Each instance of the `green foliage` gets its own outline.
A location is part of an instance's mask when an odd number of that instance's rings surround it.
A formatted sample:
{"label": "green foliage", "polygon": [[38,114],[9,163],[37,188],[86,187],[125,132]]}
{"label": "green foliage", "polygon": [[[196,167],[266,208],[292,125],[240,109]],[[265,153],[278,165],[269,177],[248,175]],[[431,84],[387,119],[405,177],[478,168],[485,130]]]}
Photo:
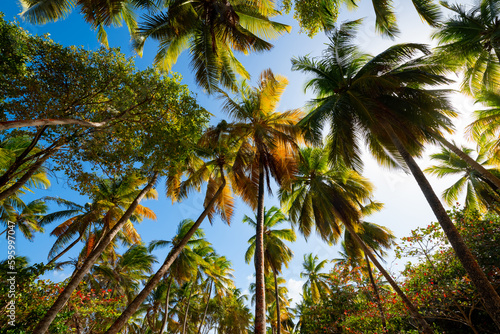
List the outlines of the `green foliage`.
{"label": "green foliage", "polygon": [[[10,77],[21,74],[24,68],[24,63],[26,56],[26,45],[25,41],[26,33],[19,27],[16,24],[5,21],[3,17],[3,13],[0,12],[0,84],[1,90],[9,89],[8,81]],[[5,97],[1,95],[0,100],[0,104]]]}
{"label": "green foliage", "polygon": [[[9,285],[3,284],[0,291],[0,307],[4,310],[13,300],[15,304],[15,326],[11,327],[8,323],[10,319],[7,317],[8,313],[3,311],[0,315],[0,328],[8,328],[8,333],[17,334],[31,333],[37,323],[50,307],[59,293],[63,290],[65,282],[55,283],[48,280],[37,279],[47,268],[39,264],[28,266],[26,258],[15,258],[15,269],[17,273],[15,277],[16,284],[15,297],[11,299],[8,293]],[[84,328],[96,333],[103,332],[113,319],[119,315],[119,311],[124,305],[123,296],[111,297],[112,289],[102,289],[94,290],[83,282],[72,295],[67,305],[59,313],[49,329],[50,333],[69,333],[75,331],[77,327]],[[0,277],[3,283],[10,278],[9,262],[7,260],[0,263]]]}
{"label": "green foliage", "polygon": [[[5,99],[0,105],[0,120],[5,129],[13,129],[3,136],[24,135],[31,139],[35,134],[35,126],[48,125],[38,142],[46,144],[41,149],[41,155],[50,154],[55,163],[54,171],[65,171],[79,191],[88,192],[99,174],[118,175],[127,171],[136,170],[144,175],[153,170],[164,171],[173,161],[183,161],[190,152],[208,121],[210,114],[198,105],[186,86],[181,84],[178,76],[166,77],[151,69],[139,71],[135,67],[132,59],[128,59],[117,49],[102,49],[90,51],[77,47],[64,47],[47,38],[27,35],[23,64],[25,70],[7,78],[6,85],[0,87],[0,93]],[[51,145],[62,147],[56,152],[50,152]]]}
{"label": "green foliage", "polygon": [[[496,331],[493,323],[485,311],[479,294],[451,249],[445,236],[438,223],[431,223],[426,227],[415,229],[409,237],[404,237],[396,249],[397,257],[410,257],[417,260],[408,263],[402,274],[401,287],[437,333],[487,333]],[[328,295],[323,294],[318,302],[314,303],[306,291],[304,300],[298,307],[301,318],[301,333],[382,333],[381,322],[370,285],[360,269],[337,264],[328,276],[328,283],[332,292]],[[449,213],[482,268],[496,289],[500,291],[500,256],[497,250],[497,246],[500,235],[500,217],[491,213],[483,216],[475,212],[455,208]],[[394,292],[383,286],[380,291],[383,307],[386,312],[387,327],[390,333],[413,333],[412,321],[407,309]]]}
{"label": "green foliage", "polygon": [[329,24],[333,23],[337,20],[339,8],[339,5],[337,1],[322,1],[300,0],[282,0],[282,6],[284,13],[289,13],[293,6],[294,10],[293,18],[298,21],[301,31],[307,33],[308,36],[312,38],[320,31],[324,29],[325,24]]}

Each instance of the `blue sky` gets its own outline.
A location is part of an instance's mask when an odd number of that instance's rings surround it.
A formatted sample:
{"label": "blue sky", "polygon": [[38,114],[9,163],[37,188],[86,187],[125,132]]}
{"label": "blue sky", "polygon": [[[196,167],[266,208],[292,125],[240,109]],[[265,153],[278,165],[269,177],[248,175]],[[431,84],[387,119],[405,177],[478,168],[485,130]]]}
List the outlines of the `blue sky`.
{"label": "blue sky", "polygon": [[[399,172],[383,170],[366,154],[365,159],[365,174],[376,186],[375,199],[386,203],[385,209],[368,220],[387,226],[399,237],[405,236],[417,226],[424,226],[434,219],[432,214],[412,177]],[[312,39],[299,32],[299,27],[289,14],[274,20],[293,26],[292,33],[273,41],[275,47],[270,52],[245,56],[241,54],[240,59],[254,79],[265,69],[270,68],[275,72],[287,76],[290,84],[284,94],[278,110],[302,107],[313,96],[305,93],[303,89],[306,78],[303,74],[291,71],[291,58],[306,55],[319,55],[327,40],[322,33]],[[371,2],[364,0],[357,11],[341,10],[339,22],[366,17],[358,37],[359,45],[369,53],[376,54],[394,43],[409,42],[429,43],[430,28],[422,23],[409,1],[395,3],[401,35],[396,41],[381,37],[375,32]],[[239,200],[231,226],[227,226],[217,219],[212,226],[207,221],[202,224],[207,237],[219,254],[224,255],[232,261],[237,287],[246,290],[254,272],[253,265],[244,264],[244,254],[248,246],[247,241],[255,232],[241,222],[243,215],[253,216],[251,210]],[[179,222],[187,218],[195,219],[202,210],[203,195],[195,193],[183,202],[172,205],[164,195],[163,186],[159,186],[160,197],[158,201],[146,201],[142,203],[155,211],[158,217],[156,221],[145,221],[136,227],[146,243],[154,239],[171,239]],[[75,10],[66,20],[41,26],[34,26],[21,21],[21,26],[33,34],[49,33],[52,39],[64,45],[78,45],[94,50],[100,47],[95,34]],[[303,254],[312,252],[322,259],[332,259],[338,257],[338,247],[325,245],[314,234],[307,242],[301,237],[291,246],[295,253],[294,259],[283,275],[288,281],[288,287],[296,302],[301,285],[300,273]],[[129,57],[135,57],[136,66],[141,69],[151,66],[157,46],[151,41],[147,42],[142,58],[136,56],[132,50],[127,29],[123,28],[107,29],[110,46],[119,47]],[[183,75],[183,82],[196,94],[201,105],[214,114],[213,124],[228,116],[221,114],[219,101],[206,95],[195,84],[185,53],[172,70]],[[46,233],[36,235],[34,242],[28,242],[19,235],[17,250],[21,255],[29,256],[31,263],[46,261],[47,253],[55,239],[48,235],[55,225],[46,227]],[[62,175],[56,175],[49,190],[37,192],[35,197],[50,196],[60,196],[81,204],[88,200],[70,189]],[[16,1],[1,1],[0,10],[8,21],[14,19],[21,10]],[[471,100],[456,96],[456,108],[466,115],[472,110]],[[450,182],[431,179],[438,194]],[[55,272],[46,276],[54,280],[60,280],[68,276],[69,272]],[[275,197],[267,196],[266,207],[279,204]],[[161,262],[166,254],[165,250],[156,254]],[[396,264],[389,260],[388,265],[399,269],[402,263]],[[3,237],[0,241],[0,249],[7,249]],[[462,128],[466,121],[457,120],[457,127]],[[421,166],[429,165],[426,159],[420,161]],[[5,251],[0,258],[7,257]]]}

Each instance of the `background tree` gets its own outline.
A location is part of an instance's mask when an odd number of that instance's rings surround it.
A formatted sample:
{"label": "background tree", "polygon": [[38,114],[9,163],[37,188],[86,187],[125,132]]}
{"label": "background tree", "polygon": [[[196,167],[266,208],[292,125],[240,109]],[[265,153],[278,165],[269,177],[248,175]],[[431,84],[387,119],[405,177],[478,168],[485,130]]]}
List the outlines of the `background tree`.
{"label": "background tree", "polygon": [[312,60],[307,57],[293,60],[293,68],[308,73],[312,72],[315,77],[307,84],[317,91],[317,103],[311,113],[300,124],[312,130],[310,135],[318,141],[320,132],[326,120],[330,122],[330,154],[333,162],[341,160],[351,167],[361,167],[359,140],[363,139],[379,162],[389,166],[407,166],[412,173],[454,249],[469,273],[471,279],[480,291],[491,314],[500,329],[500,298],[482,271],[421,170],[412,157],[421,155],[424,143],[431,141],[442,131],[449,131],[452,125],[449,116],[453,116],[449,102],[445,97],[446,91],[426,89],[431,85],[445,84],[448,80],[439,74],[441,67],[422,60],[412,58],[419,52],[428,53],[426,46],[415,44],[406,44],[396,45],[371,58],[360,53],[352,43],[352,38],[359,21],[345,23],[339,30],[332,31],[329,48],[319,60]]}
{"label": "background tree", "polygon": [[237,123],[234,130],[241,134],[242,141],[233,166],[236,182],[243,195],[243,199],[256,211],[256,244],[255,253],[256,285],[255,334],[264,334],[266,326],[265,309],[264,266],[264,195],[266,183],[269,191],[271,178],[277,181],[278,185],[285,186],[295,172],[295,164],[297,153],[297,143],[301,138],[299,130],[296,124],[301,114],[300,110],[290,110],[280,113],[275,110],[288,81],[283,77],[274,75],[269,69],[262,73],[257,87],[250,87],[243,81],[235,100],[224,93],[224,109]]}
{"label": "background tree", "polygon": [[301,278],[305,278],[307,279],[303,286],[303,296],[310,295],[313,301],[319,301],[320,296],[332,293],[327,283],[329,278],[328,274],[319,272],[324,268],[328,261],[326,260],[319,261],[317,254],[313,257],[312,253],[304,254],[304,258],[303,267],[304,271],[300,275]]}
{"label": "background tree", "polygon": [[[498,211],[498,205],[500,197],[495,186],[489,180],[485,179],[465,162],[449,150],[442,148],[441,152],[431,155],[431,158],[440,162],[440,165],[431,166],[423,171],[441,177],[452,175],[462,175],[457,181],[443,192],[442,196],[446,203],[450,206],[457,202],[459,195],[465,191],[465,204],[466,208],[483,212],[490,210]],[[476,161],[484,165],[491,165],[488,160],[488,151],[492,145],[484,145],[482,148],[478,143],[478,148]],[[489,168],[489,171],[495,175],[500,176],[499,171],[495,168]],[[471,155],[474,151],[471,149],[463,147],[462,149],[466,154]]]}
{"label": "background tree", "polygon": [[452,11],[454,16],[450,17],[439,25],[437,30],[433,35],[440,45],[437,49],[437,56],[440,61],[444,62],[454,70],[460,70],[464,75],[461,87],[462,91],[473,96],[483,90],[494,90],[498,87],[500,46],[498,23],[499,8],[494,1],[482,0],[474,3],[469,10],[464,4],[450,4],[446,2],[440,3],[446,8]]}
{"label": "background tree", "polygon": [[262,38],[275,38],[290,31],[291,27],[270,20],[270,18],[279,14],[270,1],[247,1],[235,0],[227,1],[217,0],[209,2],[197,0],[193,1],[177,0],[170,2],[165,11],[145,16],[144,21],[139,27],[135,46],[141,53],[145,41],[151,38],[159,41],[159,49],[155,58],[155,64],[168,71],[176,62],[178,57],[184,50],[189,49],[191,64],[194,70],[197,83],[209,93],[216,92],[218,85],[234,90],[236,86],[236,74],[240,74],[245,78],[249,79],[249,74],[235,56],[234,51],[246,54],[250,52],[259,52],[271,49],[273,45]]}
{"label": "background tree", "polygon": [[[282,272],[282,266],[287,267],[293,256],[293,252],[282,240],[293,242],[297,239],[295,233],[292,229],[270,229],[286,221],[286,218],[279,208],[273,206],[268,210],[264,210],[264,271],[265,275],[273,274],[275,287],[274,289],[277,320],[277,333],[281,334],[280,306],[278,292],[279,292],[277,276]],[[254,255],[256,247],[256,235],[247,240],[250,245],[245,255],[245,262],[249,263]],[[257,224],[253,219],[245,215],[242,221],[255,228]]]}
{"label": "background tree", "polygon": [[146,9],[155,5],[160,2],[149,0],[117,0],[105,2],[79,1],[75,3],[70,0],[56,1],[58,0],[19,0],[23,7],[22,17],[34,24],[43,24],[65,18],[70,14],[74,7],[78,7],[86,22],[90,24],[93,30],[96,30],[99,41],[107,47],[108,45],[107,34],[104,28],[111,26],[120,26],[124,20],[132,36],[137,28],[135,9]]}

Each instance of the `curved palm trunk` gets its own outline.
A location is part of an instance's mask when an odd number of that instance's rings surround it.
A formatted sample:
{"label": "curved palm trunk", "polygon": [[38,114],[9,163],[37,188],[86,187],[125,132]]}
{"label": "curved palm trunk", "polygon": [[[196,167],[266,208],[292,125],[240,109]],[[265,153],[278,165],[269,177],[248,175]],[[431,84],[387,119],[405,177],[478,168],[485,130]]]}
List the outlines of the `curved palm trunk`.
{"label": "curved palm trunk", "polygon": [[198,275],[196,275],[195,280],[192,282],[190,292],[188,298],[187,305],[186,309],[183,323],[183,327],[182,334],[186,334],[186,330],[188,315],[190,304],[190,302],[195,283],[197,279]]}
{"label": "curved palm trunk", "polygon": [[201,322],[198,329],[198,334],[201,334],[202,327],[204,322],[206,318],[207,313],[210,299],[211,294],[213,285],[213,281],[211,281],[210,284],[209,292],[208,293],[208,297],[204,312]]}
{"label": "curved palm trunk", "polygon": [[384,331],[384,333],[388,333],[387,328],[386,320],[384,310],[381,301],[379,293],[378,288],[374,280],[372,272],[371,267],[370,261],[367,255],[365,253],[365,259],[367,266],[369,277],[373,288],[376,301],[381,315],[381,319]]}
{"label": "curved palm trunk", "polygon": [[401,142],[390,125],[384,125],[385,129],[396,147],[408,166],[432,209],[439,223],[456,254],[474,285],[479,292],[484,302],[485,309],[494,321],[498,329],[500,329],[500,297],[490,283],[467,246],[453,223],[447,214],[445,210],[422,171]]}
{"label": "curved palm trunk", "polygon": [[59,259],[61,257],[73,247],[82,239],[83,235],[84,234],[80,234],[80,236],[73,242],[67,247],[62,251],[55,257],[48,262],[46,266],[49,266]]}
{"label": "curved palm trunk", "polygon": [[83,278],[89,271],[98,258],[132,215],[142,199],[150,190],[156,182],[159,174],[155,173],[149,182],[137,196],[120,219],[106,235],[98,246],[88,256],[82,266],[73,276],[70,281],[59,295],[54,303],[36,327],[33,334],[44,334],[46,332],[58,313],[64,306],[69,299],[71,295]]}
{"label": "curved palm trunk", "polygon": [[169,302],[171,287],[172,282],[173,278],[171,277],[170,277],[167,289],[165,304],[165,311],[164,316],[159,334],[163,334],[167,329],[168,325],[168,316]]}
{"label": "curved palm trunk", "polygon": [[419,313],[417,309],[389,274],[378,261],[371,251],[357,234],[353,226],[350,221],[344,221],[344,225],[349,232],[352,236],[357,244],[362,248],[364,252],[371,260],[377,268],[383,275],[408,308],[412,316],[417,320],[420,327],[422,333],[429,334],[433,334],[433,330],[431,329],[429,325],[426,321]]}
{"label": "curved palm trunk", "polygon": [[135,312],[142,303],[156,286],[164,275],[165,275],[174,261],[199,227],[215,203],[218,197],[221,195],[226,183],[224,176],[222,176],[222,183],[214,196],[207,205],[202,213],[178,245],[175,246],[168,255],[163,264],[148,282],[143,289],[127,307],[124,312],[120,315],[106,332],[106,334],[115,334],[119,332],[128,320]]}
{"label": "curved palm trunk", "polygon": [[479,163],[473,159],[467,154],[457,147],[442,137],[438,136],[436,139],[442,144],[464,161],[475,170],[480,173],[483,178],[489,181],[495,186],[491,187],[498,192],[500,189],[500,179],[495,176]]}
{"label": "curved palm trunk", "polygon": [[281,334],[281,326],[280,313],[279,296],[279,292],[278,287],[276,269],[275,271],[273,267],[274,282],[275,286],[275,298],[276,302],[277,322],[277,329],[276,333],[279,334]]}
{"label": "curved palm trunk", "polygon": [[262,164],[259,165],[259,183],[258,196],[256,236],[256,245],[254,261],[256,274],[256,287],[255,291],[256,295],[255,318],[255,334],[266,334],[266,317],[264,269],[264,193],[264,174]]}

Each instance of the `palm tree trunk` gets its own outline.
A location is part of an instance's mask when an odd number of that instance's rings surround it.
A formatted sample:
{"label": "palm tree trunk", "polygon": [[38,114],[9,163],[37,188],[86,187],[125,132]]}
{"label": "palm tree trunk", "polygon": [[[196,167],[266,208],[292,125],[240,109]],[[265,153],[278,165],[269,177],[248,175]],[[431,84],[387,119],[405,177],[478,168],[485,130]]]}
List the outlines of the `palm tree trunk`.
{"label": "palm tree trunk", "polygon": [[191,284],[190,292],[188,297],[186,309],[184,318],[183,325],[182,334],[184,334],[186,333],[186,329],[190,302],[192,295],[193,290],[198,276],[198,274],[197,274],[194,280]]}
{"label": "palm tree trunk", "polygon": [[467,154],[457,147],[442,137],[437,135],[436,139],[442,144],[464,161],[475,170],[480,173],[483,178],[489,181],[494,184],[493,190],[500,190],[500,179],[495,176],[479,163],[473,159]]}
{"label": "palm tree trunk", "polygon": [[369,276],[372,286],[374,290],[375,297],[381,316],[382,325],[384,330],[384,333],[388,333],[387,328],[386,320],[384,310],[381,301],[379,293],[378,288],[374,280],[371,268],[371,265],[368,257],[365,253],[365,259],[367,266]]}
{"label": "palm tree trunk", "polygon": [[477,289],[484,301],[485,308],[495,323],[498,329],[500,329],[500,297],[490,283],[467,246],[453,223],[447,214],[445,210],[422,171],[401,142],[390,125],[384,125],[385,129],[389,135],[393,143],[411,171],[433,211],[440,225],[459,259],[474,285]]}
{"label": "palm tree trunk", "polygon": [[212,291],[213,281],[210,281],[210,286],[208,294],[208,297],[204,312],[200,325],[198,330],[198,334],[201,334],[202,327],[206,317],[208,309],[211,293]]}
{"label": "palm tree trunk", "polygon": [[274,281],[275,287],[275,298],[276,302],[277,322],[277,334],[281,334],[281,328],[280,313],[279,296],[279,292],[278,287],[276,270],[273,268]]}
{"label": "palm tree trunk", "polygon": [[120,230],[123,226],[130,218],[144,196],[149,192],[156,182],[159,174],[155,173],[149,182],[136,197],[127,210],[120,219],[106,235],[98,247],[95,248],[86,259],[81,268],[71,279],[54,303],[36,327],[33,334],[44,334],[48,329],[60,310],[62,309],[69,299],[71,295],[83,278],[89,271],[98,258]]}
{"label": "palm tree trunk", "polygon": [[46,266],[50,266],[52,264],[65,254],[68,251],[73,247],[82,239],[83,235],[84,234],[80,234],[80,236],[73,242],[56,256],[49,261]]}
{"label": "palm tree trunk", "polygon": [[222,173],[222,183],[214,196],[207,205],[202,213],[178,245],[175,246],[168,255],[163,264],[148,282],[143,289],[127,307],[124,312],[120,315],[106,332],[106,334],[115,334],[119,332],[128,320],[156,286],[169,269],[172,264],[206,217],[218,198],[222,193],[223,190],[226,185],[226,181]]}
{"label": "palm tree trunk", "polygon": [[166,332],[168,325],[168,314],[169,302],[171,287],[172,282],[173,278],[171,277],[170,277],[167,289],[165,304],[165,311],[164,316],[159,334],[164,334],[162,333]]}
{"label": "palm tree trunk", "polygon": [[413,317],[416,319],[421,329],[422,333],[429,334],[433,334],[433,331],[429,325],[423,317],[419,313],[417,309],[389,274],[378,261],[371,251],[357,234],[353,226],[349,220],[344,220],[344,225],[349,232],[352,236],[356,243],[362,248],[364,252],[372,261],[377,268],[383,275],[408,308]]}
{"label": "palm tree trunk", "polygon": [[256,274],[256,286],[255,291],[256,295],[255,318],[255,334],[266,334],[266,314],[264,276],[264,197],[264,173],[262,163],[259,164],[259,181],[258,196],[256,236],[256,245],[254,261]]}

